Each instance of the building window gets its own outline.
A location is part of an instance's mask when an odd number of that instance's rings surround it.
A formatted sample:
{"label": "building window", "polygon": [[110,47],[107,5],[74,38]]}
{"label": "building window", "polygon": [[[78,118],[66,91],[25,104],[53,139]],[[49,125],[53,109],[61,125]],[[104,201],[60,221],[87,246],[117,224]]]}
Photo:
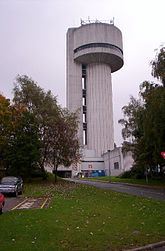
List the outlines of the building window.
{"label": "building window", "polygon": [[86,98],[84,96],[82,99],[82,105],[85,106],[86,104]]}
{"label": "building window", "polygon": [[86,78],[82,77],[82,88],[84,91],[85,87],[85,79]]}
{"label": "building window", "polygon": [[87,129],[84,129],[83,132],[83,145],[87,145]]}
{"label": "building window", "polygon": [[87,114],[83,113],[83,123],[86,123],[86,115]]}
{"label": "building window", "polygon": [[119,169],[119,162],[114,162],[114,169]]}

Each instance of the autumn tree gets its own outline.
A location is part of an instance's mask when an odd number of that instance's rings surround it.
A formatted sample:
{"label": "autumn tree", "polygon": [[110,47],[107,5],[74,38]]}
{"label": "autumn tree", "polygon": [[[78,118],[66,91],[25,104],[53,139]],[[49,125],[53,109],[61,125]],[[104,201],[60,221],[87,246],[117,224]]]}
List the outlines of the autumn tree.
{"label": "autumn tree", "polygon": [[52,119],[58,117],[59,113],[59,107],[57,103],[56,97],[53,97],[51,91],[46,92],[35,83],[32,79],[27,76],[18,76],[16,79],[14,90],[14,96],[13,101],[16,106],[19,106],[20,104],[25,106],[30,113],[31,115],[32,113],[35,118],[35,122],[38,129],[38,133],[40,141],[41,146],[40,149],[40,155],[41,157],[39,161],[39,166],[43,174],[44,176],[45,174],[45,169],[44,167],[47,162],[48,151],[50,142],[49,135],[49,128],[52,122]]}
{"label": "autumn tree", "polygon": [[26,107],[27,111],[32,115],[33,115],[35,128],[37,128],[37,135],[39,135],[40,147],[40,156],[39,165],[43,173],[45,173],[45,165],[50,164],[52,165],[55,172],[55,179],[56,181],[57,169],[59,165],[63,165],[68,166],[79,159],[79,143],[77,138],[77,134],[78,122],[76,113],[71,113],[66,109],[62,109],[58,103],[56,98],[52,94],[50,90],[46,92],[41,88],[33,80],[26,76],[18,76],[16,80],[14,91],[14,97],[13,102],[16,107],[22,106]]}

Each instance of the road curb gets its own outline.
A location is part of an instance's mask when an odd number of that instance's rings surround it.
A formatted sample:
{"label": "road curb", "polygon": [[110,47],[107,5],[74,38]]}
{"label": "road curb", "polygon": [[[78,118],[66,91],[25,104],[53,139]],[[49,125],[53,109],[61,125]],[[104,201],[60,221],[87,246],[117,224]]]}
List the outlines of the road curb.
{"label": "road curb", "polygon": [[151,244],[143,246],[143,247],[136,248],[125,250],[126,251],[143,251],[152,250],[156,248],[165,246],[165,241],[161,241],[161,242]]}
{"label": "road curb", "polygon": [[120,182],[113,182],[111,183],[125,184],[129,186],[140,187],[151,189],[159,190],[163,190],[164,192],[165,188],[164,187],[160,187],[156,186],[152,185],[154,186],[150,185],[149,187],[149,185],[139,184],[135,184]]}
{"label": "road curb", "polygon": [[111,181],[96,180],[92,180],[83,178],[82,180],[86,180],[87,181],[89,180],[95,182],[109,183],[116,184],[114,183],[119,184],[126,185],[136,187],[141,187],[151,189],[160,190],[164,191],[165,189],[165,188],[160,186],[161,187],[152,185],[148,186],[150,185],[140,184],[136,184],[124,182],[119,182],[115,181],[109,182]]}

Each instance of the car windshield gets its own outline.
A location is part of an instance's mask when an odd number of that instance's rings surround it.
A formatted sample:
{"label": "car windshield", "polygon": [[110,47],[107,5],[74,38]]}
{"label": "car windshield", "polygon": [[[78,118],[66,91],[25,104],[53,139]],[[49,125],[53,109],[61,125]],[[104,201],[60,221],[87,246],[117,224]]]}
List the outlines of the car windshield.
{"label": "car windshield", "polygon": [[13,177],[4,177],[3,179],[2,177],[1,184],[15,184],[17,182],[17,178]]}

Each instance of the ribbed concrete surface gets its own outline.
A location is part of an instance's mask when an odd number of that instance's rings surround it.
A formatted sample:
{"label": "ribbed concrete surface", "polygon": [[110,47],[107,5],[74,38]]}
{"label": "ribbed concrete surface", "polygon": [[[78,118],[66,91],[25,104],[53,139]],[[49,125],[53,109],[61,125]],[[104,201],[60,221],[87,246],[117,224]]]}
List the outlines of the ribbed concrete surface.
{"label": "ribbed concrete surface", "polygon": [[88,149],[92,149],[96,150],[97,156],[101,156],[101,154],[109,149],[113,149],[114,136],[113,121],[112,95],[111,72],[111,70],[109,66],[105,64],[91,64],[87,66],[87,127],[87,135]]}

